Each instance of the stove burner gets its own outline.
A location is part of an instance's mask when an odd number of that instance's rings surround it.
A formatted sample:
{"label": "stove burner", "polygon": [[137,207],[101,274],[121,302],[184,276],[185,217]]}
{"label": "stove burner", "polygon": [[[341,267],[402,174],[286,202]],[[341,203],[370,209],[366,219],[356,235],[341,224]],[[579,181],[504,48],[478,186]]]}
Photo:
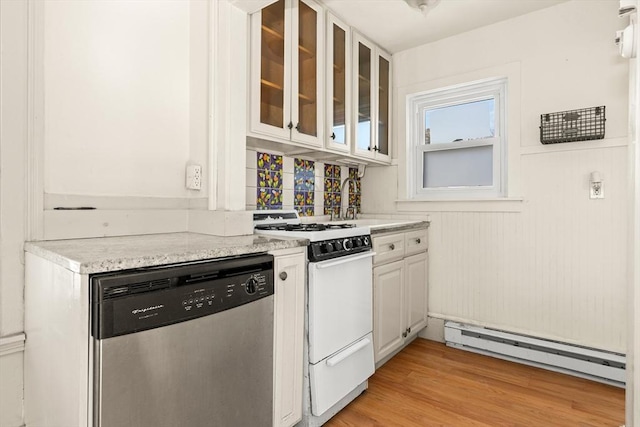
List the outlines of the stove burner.
{"label": "stove burner", "polygon": [[309,224],[278,224],[262,225],[258,225],[254,228],[261,230],[268,230],[272,231],[276,230],[281,231],[295,231],[312,232],[339,229],[352,228],[356,226],[353,224],[325,224],[311,223]]}

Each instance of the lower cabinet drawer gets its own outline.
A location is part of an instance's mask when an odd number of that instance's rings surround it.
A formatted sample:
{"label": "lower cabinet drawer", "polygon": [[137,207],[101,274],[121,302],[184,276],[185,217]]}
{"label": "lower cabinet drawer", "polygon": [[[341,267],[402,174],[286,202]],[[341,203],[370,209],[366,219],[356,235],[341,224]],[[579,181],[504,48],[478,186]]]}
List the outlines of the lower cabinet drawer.
{"label": "lower cabinet drawer", "polygon": [[428,247],[427,234],[427,230],[425,229],[405,233],[405,253],[407,256],[415,254],[426,251]]}
{"label": "lower cabinet drawer", "polygon": [[376,265],[385,263],[401,259],[405,256],[405,241],[404,234],[400,233],[401,234],[385,235],[373,238],[373,249],[376,254],[373,259],[373,264]]}

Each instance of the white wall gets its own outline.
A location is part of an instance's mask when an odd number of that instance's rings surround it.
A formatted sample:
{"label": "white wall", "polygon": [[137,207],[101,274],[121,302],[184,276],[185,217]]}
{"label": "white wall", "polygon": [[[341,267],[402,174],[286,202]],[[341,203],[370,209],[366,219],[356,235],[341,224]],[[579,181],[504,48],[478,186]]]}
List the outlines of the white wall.
{"label": "white wall", "polygon": [[[247,234],[251,232],[251,216],[235,215],[233,220],[223,212],[244,210],[244,170],[233,166],[245,162],[246,75],[238,70],[247,70],[247,14],[226,1],[211,0],[129,1],[110,2],[61,0],[54,2],[36,2],[34,9],[42,11],[42,41],[42,54],[35,66],[36,80],[43,88],[36,101],[43,111],[35,120],[42,129],[34,157],[42,150],[44,178],[35,177],[32,194],[43,193],[42,209],[33,208],[37,232],[31,235],[36,239],[55,239],[191,231],[222,235]],[[202,165],[202,187],[199,191],[185,189],[185,169],[188,163]],[[54,208],[88,206],[98,208],[92,211],[61,211]]]}
{"label": "white wall", "polygon": [[[626,253],[628,62],[618,56],[612,40],[616,30],[627,24],[617,16],[617,1],[570,2],[399,53],[394,56],[395,121],[397,166],[369,169],[363,183],[363,212],[368,213],[429,213],[432,221],[430,232],[430,314],[435,316],[485,325],[621,352],[626,351]],[[503,75],[509,76],[509,200],[501,202],[406,202],[405,156],[405,94],[486,77]],[[538,141],[539,114],[598,105],[607,106],[606,140],[542,146]],[[599,171],[605,178],[605,200],[588,199],[588,178],[591,171]]]}
{"label": "white wall", "polygon": [[22,425],[23,355],[20,347],[16,349],[3,338],[23,331],[23,254],[22,249],[25,232],[25,151],[27,135],[27,47],[28,43],[27,30],[27,2],[16,0],[0,1],[0,425],[4,427],[16,427]]}
{"label": "white wall", "polygon": [[[198,76],[201,83],[192,89],[190,58],[192,45],[204,45],[203,53],[207,53],[207,4],[205,0],[190,2],[178,1],[154,2],[151,8],[147,2],[62,1],[44,2],[44,108],[45,192],[55,194],[131,196],[183,197],[189,195],[184,186],[184,172],[191,146],[190,94],[207,93],[206,70]],[[192,22],[190,8],[197,8],[203,19]],[[204,26],[201,34],[193,34],[193,24]]]}

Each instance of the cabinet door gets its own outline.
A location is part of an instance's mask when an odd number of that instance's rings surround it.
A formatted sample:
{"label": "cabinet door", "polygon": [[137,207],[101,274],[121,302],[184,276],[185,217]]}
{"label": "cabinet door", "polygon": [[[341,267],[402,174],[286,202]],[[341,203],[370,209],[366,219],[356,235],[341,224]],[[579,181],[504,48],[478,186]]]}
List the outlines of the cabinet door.
{"label": "cabinet door", "polygon": [[378,49],[377,62],[377,82],[378,90],[376,116],[377,129],[375,134],[376,138],[374,149],[376,159],[386,161],[390,161],[390,157],[391,153],[390,149],[391,133],[390,123],[391,101],[391,56],[379,50]]}
{"label": "cabinet door", "polygon": [[351,134],[350,130],[351,96],[350,90],[351,86],[351,42],[349,27],[329,12],[327,18],[327,55],[326,60],[327,102],[327,112],[326,116],[327,126],[326,148],[346,152],[350,151]]}
{"label": "cabinet door", "polygon": [[375,154],[373,141],[375,140],[375,134],[376,128],[373,124],[375,105],[375,99],[377,94],[376,87],[374,83],[375,75],[375,69],[374,54],[375,46],[359,34],[354,32],[353,35],[353,60],[354,74],[353,85],[355,110],[354,113],[354,154],[364,157],[373,158]]}
{"label": "cabinet door", "polygon": [[405,322],[409,336],[417,334],[420,330],[426,326],[427,321],[428,262],[427,251],[419,254],[408,257],[404,259],[405,283]]}
{"label": "cabinet door", "polygon": [[288,6],[290,0],[279,0],[251,16],[251,120],[251,127],[253,131],[286,139],[290,138],[291,101],[291,51],[290,47],[291,31],[291,10]]}
{"label": "cabinet door", "polygon": [[293,125],[291,140],[314,145],[322,145],[323,123],[323,113],[324,89],[322,76],[324,72],[324,29],[323,10],[318,4],[310,0],[301,0],[294,2],[292,26],[292,32],[295,38],[292,43],[292,92],[294,96],[292,100],[292,120]]}
{"label": "cabinet door", "polygon": [[289,427],[301,420],[302,414],[303,354],[304,322],[304,294],[306,275],[306,258],[304,253],[276,257],[274,263],[275,295],[274,306],[274,427]]}
{"label": "cabinet door", "polygon": [[374,354],[376,363],[391,353],[402,345],[404,341],[403,334],[406,328],[405,318],[403,314],[405,297],[403,292],[404,272],[404,260],[373,268],[374,302],[374,324],[373,328],[374,338]]}

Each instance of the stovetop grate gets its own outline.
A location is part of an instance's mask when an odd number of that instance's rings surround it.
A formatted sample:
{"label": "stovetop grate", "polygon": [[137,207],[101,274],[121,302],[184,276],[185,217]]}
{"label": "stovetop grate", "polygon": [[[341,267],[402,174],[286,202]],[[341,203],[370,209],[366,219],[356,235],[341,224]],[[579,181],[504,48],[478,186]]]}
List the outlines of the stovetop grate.
{"label": "stovetop grate", "polygon": [[309,224],[278,224],[256,225],[256,229],[260,230],[281,231],[303,231],[312,232],[330,230],[352,228],[356,226],[353,224],[325,224],[311,223]]}

